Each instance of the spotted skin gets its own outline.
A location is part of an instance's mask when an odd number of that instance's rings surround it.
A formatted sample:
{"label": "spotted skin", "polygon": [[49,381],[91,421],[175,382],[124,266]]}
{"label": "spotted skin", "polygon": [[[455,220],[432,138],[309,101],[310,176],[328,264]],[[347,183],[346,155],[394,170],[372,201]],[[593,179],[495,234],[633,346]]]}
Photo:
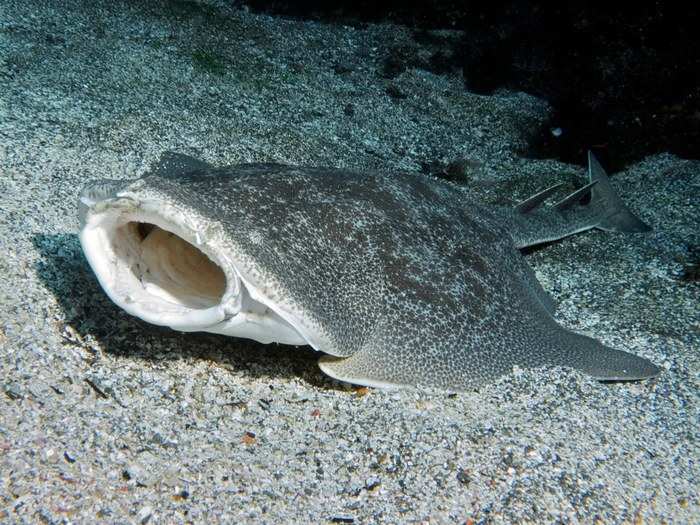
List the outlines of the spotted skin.
{"label": "spotted skin", "polygon": [[[472,201],[459,186],[418,174],[366,172],[252,163],[215,169],[179,155],[164,160],[152,173],[123,187],[119,197],[168,203],[208,236],[208,242],[224,253],[234,253],[244,275],[263,289],[267,297],[295,313],[324,346],[316,348],[326,354],[319,363],[323,371],[335,378],[359,384],[386,386],[426,385],[453,390],[471,389],[511,371],[513,367],[570,366],[602,379],[639,379],[655,376],[659,369],[643,358],[606,347],[591,338],[565,330],[552,319],[553,304],[534,276],[515,243],[517,223],[528,221]],[[179,160],[185,168],[168,170],[167,163]],[[546,229],[546,221],[538,211],[539,227]],[[581,225],[574,224],[570,230],[579,232]]]}

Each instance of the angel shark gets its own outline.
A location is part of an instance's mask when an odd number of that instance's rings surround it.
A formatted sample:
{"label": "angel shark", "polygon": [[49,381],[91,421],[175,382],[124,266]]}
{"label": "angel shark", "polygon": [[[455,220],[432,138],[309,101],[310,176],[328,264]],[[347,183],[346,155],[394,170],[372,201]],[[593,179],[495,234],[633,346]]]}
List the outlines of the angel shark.
{"label": "angel shark", "polygon": [[[89,183],[79,198],[82,248],[103,289],[114,302],[129,313],[151,323],[183,331],[202,331],[292,345],[308,345],[325,354],[319,361],[320,369],[333,378],[361,385],[387,387],[422,385],[457,391],[475,388],[513,370],[554,365],[572,367],[601,380],[635,380],[655,377],[660,369],[644,358],[605,346],[596,340],[561,327],[553,318],[554,305],[518,249],[594,228],[622,232],[641,232],[650,229],[622,203],[596,159],[589,153],[589,183],[552,207],[541,205],[558,187],[549,188],[512,208],[489,207],[475,201],[458,185],[416,173],[362,172],[271,164],[244,164],[218,168],[181,154],[167,153],[142,177],[133,181],[105,180]],[[583,206],[580,199],[590,192],[590,202]]]}

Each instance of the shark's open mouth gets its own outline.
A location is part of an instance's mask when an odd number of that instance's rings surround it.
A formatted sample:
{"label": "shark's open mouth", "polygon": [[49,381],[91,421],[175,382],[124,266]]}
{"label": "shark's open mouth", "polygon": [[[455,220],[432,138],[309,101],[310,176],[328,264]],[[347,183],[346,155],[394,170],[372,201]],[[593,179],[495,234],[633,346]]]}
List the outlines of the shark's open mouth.
{"label": "shark's open mouth", "polygon": [[129,222],[117,229],[115,239],[117,246],[120,241],[126,246],[132,245],[134,252],[134,264],[129,268],[147,292],[154,296],[159,296],[169,303],[180,304],[185,307],[199,309],[211,307],[220,303],[226,288],[226,277],[223,270],[198,248],[175,234],[153,224],[138,222]]}
{"label": "shark's open mouth", "polygon": [[184,331],[204,331],[254,339],[264,343],[307,344],[305,340],[289,322],[283,319],[267,301],[260,301],[260,294],[248,283],[243,280],[234,263],[212,245],[205,242],[175,213],[168,213],[153,203],[136,205],[129,199],[117,199],[102,202],[85,213],[85,218],[80,237],[84,252],[101,285],[114,302],[128,312],[150,323],[167,326]]}

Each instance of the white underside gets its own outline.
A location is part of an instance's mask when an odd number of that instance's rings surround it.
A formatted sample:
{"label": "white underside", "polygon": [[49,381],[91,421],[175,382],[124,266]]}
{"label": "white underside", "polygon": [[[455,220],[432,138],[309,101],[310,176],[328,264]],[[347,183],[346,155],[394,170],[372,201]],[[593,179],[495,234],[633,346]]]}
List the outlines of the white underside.
{"label": "white underside", "polygon": [[[154,204],[135,203],[129,199],[118,199],[114,206],[103,206],[86,214],[80,238],[84,252],[103,289],[115,303],[129,313],[147,322],[183,331],[200,331],[252,339],[264,343],[274,342],[295,345],[307,344],[300,327],[295,327],[292,319],[285,320],[257,288],[244,279],[230,256],[219,252],[200,238],[177,213],[169,213]],[[93,202],[83,202],[86,208],[92,207]]]}

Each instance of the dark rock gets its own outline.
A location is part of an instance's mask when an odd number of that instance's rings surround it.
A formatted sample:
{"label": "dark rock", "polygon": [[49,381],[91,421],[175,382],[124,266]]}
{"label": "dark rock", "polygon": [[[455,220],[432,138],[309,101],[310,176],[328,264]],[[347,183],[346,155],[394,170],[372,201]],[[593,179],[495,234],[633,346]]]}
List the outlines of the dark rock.
{"label": "dark rock", "polygon": [[385,90],[385,91],[391,98],[398,99],[403,99],[408,98],[406,94],[400,91],[400,89],[396,86],[392,84],[390,84]]}
{"label": "dark rock", "polygon": [[10,383],[5,385],[4,389],[6,396],[12,400],[20,400],[24,398],[24,395],[20,386],[16,383]]}
{"label": "dark rock", "polygon": [[353,69],[350,65],[343,63],[336,63],[333,67],[334,72],[339,75],[342,75],[347,74],[353,71]]}

